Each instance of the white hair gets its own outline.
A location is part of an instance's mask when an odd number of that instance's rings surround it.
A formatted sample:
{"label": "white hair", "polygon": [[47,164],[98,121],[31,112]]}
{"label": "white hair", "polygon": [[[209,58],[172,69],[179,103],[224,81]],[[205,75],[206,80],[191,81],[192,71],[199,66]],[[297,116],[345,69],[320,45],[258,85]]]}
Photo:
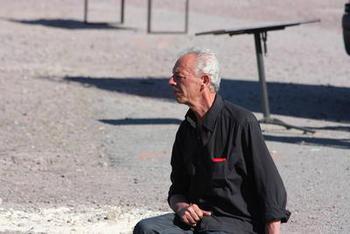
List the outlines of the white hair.
{"label": "white hair", "polygon": [[197,62],[196,64],[195,71],[196,75],[205,74],[209,76],[211,81],[211,85],[217,93],[219,90],[221,78],[220,75],[220,69],[219,62],[216,56],[213,52],[208,49],[196,48],[190,48],[183,52],[180,56],[181,57],[188,54],[195,54],[197,58]]}

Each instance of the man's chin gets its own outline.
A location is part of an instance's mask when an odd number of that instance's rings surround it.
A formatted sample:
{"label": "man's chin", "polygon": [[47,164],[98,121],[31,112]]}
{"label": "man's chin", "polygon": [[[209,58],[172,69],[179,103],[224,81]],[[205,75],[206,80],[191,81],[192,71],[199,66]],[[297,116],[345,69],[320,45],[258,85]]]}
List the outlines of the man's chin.
{"label": "man's chin", "polygon": [[183,98],[176,96],[176,101],[181,104],[185,104],[186,102]]}

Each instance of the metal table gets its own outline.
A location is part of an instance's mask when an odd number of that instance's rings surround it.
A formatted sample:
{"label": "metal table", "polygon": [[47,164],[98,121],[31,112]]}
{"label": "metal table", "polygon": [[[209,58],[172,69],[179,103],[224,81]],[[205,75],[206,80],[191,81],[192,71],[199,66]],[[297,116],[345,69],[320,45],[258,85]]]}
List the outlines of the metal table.
{"label": "metal table", "polygon": [[[124,19],[125,5],[125,0],[121,0],[120,13],[120,23],[122,24],[124,23]],[[88,0],[84,0],[84,23],[89,23],[88,20]]]}
{"label": "metal table", "polygon": [[[150,33],[186,33],[188,32],[189,6],[189,0],[185,0],[185,16],[184,31],[155,31],[157,32],[152,31],[151,27],[152,23],[152,0],[148,0],[147,9],[147,32]],[[124,22],[125,8],[125,0],[121,0],[120,3],[120,21],[119,23],[123,24]],[[89,2],[88,0],[84,0],[84,23],[88,24],[88,16]]]}
{"label": "metal table", "polygon": [[[305,133],[309,132],[312,133],[316,132],[310,129],[289,124],[282,121],[278,119],[271,117],[269,104],[268,97],[268,93],[266,81],[265,76],[264,63],[263,54],[267,52],[267,44],[266,46],[267,38],[267,32],[270,31],[283,30],[287,27],[294,26],[311,23],[320,22],[319,19],[312,20],[297,22],[285,23],[268,25],[253,27],[238,29],[228,29],[209,31],[194,34],[197,36],[204,35],[220,35],[227,34],[230,36],[244,34],[254,34],[255,45],[257,61],[258,72],[261,91],[261,105],[263,112],[263,118],[258,122],[262,123],[278,125],[285,127],[288,129],[297,129],[301,130]],[[264,51],[263,53],[262,46],[261,40],[264,44]]]}
{"label": "metal table", "polygon": [[188,31],[189,7],[189,0],[185,0],[185,16],[184,31],[155,31],[157,32],[152,31],[151,27],[152,11],[152,0],[148,0],[148,4],[147,21],[147,32],[150,33],[187,33]]}

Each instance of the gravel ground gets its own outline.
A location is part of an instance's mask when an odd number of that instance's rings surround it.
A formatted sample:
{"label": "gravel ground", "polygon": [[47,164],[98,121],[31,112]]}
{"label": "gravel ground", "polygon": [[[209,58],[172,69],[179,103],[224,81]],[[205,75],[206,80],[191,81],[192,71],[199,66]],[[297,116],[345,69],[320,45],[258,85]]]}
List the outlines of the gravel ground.
{"label": "gravel ground", "polygon": [[[257,116],[261,116],[253,36],[194,36],[195,32],[226,28],[237,28],[269,22],[286,22],[302,19],[321,18],[321,23],[288,28],[283,31],[270,32],[268,36],[268,54],[265,59],[272,115],[290,123],[315,129],[316,133],[311,135],[295,130],[286,130],[277,126],[263,125],[265,139],[287,187],[289,197],[288,208],[293,212],[290,222],[282,227],[284,233],[349,233],[350,185],[350,82],[350,58],[344,52],[340,23],[344,1],[337,0],[309,1],[246,0],[230,1],[191,0],[189,34],[146,34],[146,1],[127,0],[125,25],[83,25],[83,1],[73,0],[1,0],[0,16],[0,233],[129,233],[138,219],[169,211],[166,201],[170,169],[169,163],[172,144],[179,123],[183,118],[187,108],[174,102],[166,81],[179,51],[192,46],[207,47],[216,52],[222,63],[223,79],[221,93],[224,97],[253,111]],[[181,30],[183,23],[183,1],[154,1],[153,30]],[[119,1],[91,1],[89,21],[113,21],[117,14],[111,6]]]}

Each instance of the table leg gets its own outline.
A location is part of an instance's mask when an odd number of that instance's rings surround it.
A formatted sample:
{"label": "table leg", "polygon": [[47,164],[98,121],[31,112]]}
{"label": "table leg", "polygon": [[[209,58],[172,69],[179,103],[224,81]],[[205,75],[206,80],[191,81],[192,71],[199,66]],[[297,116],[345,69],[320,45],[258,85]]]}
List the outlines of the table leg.
{"label": "table leg", "polygon": [[147,32],[150,33],[151,33],[151,12],[152,4],[152,0],[148,0],[148,4],[147,19]]}
{"label": "table leg", "polygon": [[270,117],[270,113],[268,95],[267,86],[265,77],[264,62],[262,49],[261,42],[261,37],[260,33],[255,33],[254,36],[255,41],[255,45],[257,61],[259,79],[261,91],[261,106],[265,118],[269,118]]}
{"label": "table leg", "polygon": [[264,65],[263,55],[261,43],[261,32],[258,32],[254,33],[257,62],[259,79],[261,91],[261,105],[263,112],[264,118],[258,121],[261,123],[270,124],[282,126],[288,129],[296,129],[301,130],[305,133],[309,132],[311,133],[315,133],[315,131],[309,129],[288,124],[280,120],[275,118],[271,118],[270,113],[267,85],[266,83]]}
{"label": "table leg", "polygon": [[87,23],[87,19],[88,9],[88,0],[84,0],[84,23]]}
{"label": "table leg", "polygon": [[188,29],[189,15],[189,0],[186,0],[185,13],[185,33],[188,33]]}
{"label": "table leg", "polygon": [[124,22],[124,12],[125,4],[125,0],[121,0],[121,13],[120,11],[121,17],[121,24],[125,23]]}

